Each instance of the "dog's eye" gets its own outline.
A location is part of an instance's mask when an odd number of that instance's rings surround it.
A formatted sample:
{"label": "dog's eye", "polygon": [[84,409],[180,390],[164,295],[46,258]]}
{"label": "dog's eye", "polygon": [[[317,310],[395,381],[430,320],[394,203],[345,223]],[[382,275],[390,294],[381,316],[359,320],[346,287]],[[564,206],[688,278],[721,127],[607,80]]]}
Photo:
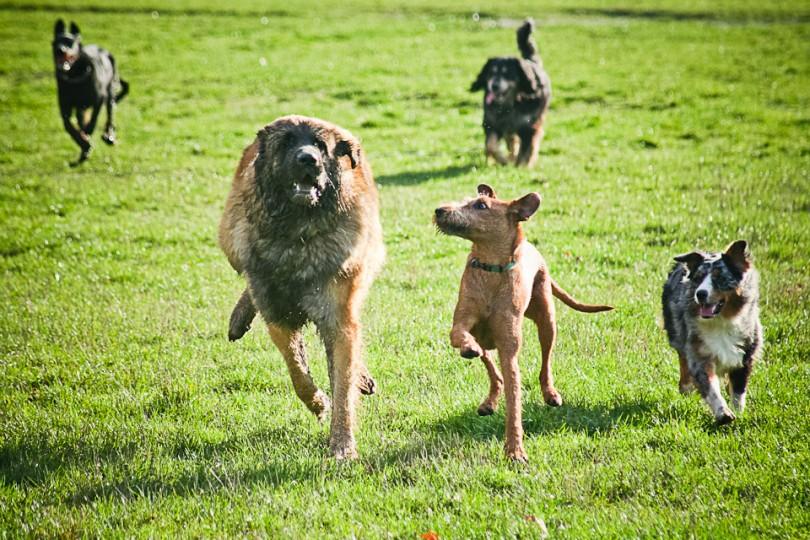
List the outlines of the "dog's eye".
{"label": "dog's eye", "polygon": [[325,142],[317,138],[315,142],[320,151],[324,153],[328,153],[327,150],[327,146]]}
{"label": "dog's eye", "polygon": [[477,210],[484,210],[488,209],[488,207],[486,203],[482,201],[477,201],[473,204],[473,208]]}

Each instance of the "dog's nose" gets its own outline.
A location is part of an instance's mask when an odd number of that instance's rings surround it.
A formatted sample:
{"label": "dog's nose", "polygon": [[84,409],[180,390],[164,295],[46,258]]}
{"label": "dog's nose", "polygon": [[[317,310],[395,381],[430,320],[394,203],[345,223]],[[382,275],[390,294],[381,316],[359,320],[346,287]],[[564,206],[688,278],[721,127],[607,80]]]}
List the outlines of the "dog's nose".
{"label": "dog's nose", "polygon": [[708,298],[708,291],[701,289],[696,292],[696,297],[699,302],[704,303],[705,303]]}
{"label": "dog's nose", "polygon": [[447,210],[443,208],[440,207],[435,209],[435,215],[438,219],[439,218],[443,216],[447,213]]}
{"label": "dog's nose", "polygon": [[320,157],[314,150],[302,149],[296,155],[296,159],[299,164],[312,166],[318,164]]}

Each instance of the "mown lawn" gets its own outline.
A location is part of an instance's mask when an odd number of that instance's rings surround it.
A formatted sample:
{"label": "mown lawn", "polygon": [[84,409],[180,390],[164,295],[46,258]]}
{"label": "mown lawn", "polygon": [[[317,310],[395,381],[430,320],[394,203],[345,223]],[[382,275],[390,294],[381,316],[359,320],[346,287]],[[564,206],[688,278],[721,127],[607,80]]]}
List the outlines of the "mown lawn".
{"label": "mown lawn", "polygon": [[[810,252],[810,8],[806,2],[648,1],[613,4],[596,0],[494,3],[485,7],[435,0],[378,6],[375,2],[269,3],[175,2],[166,10],[150,0],[55,2],[0,3],[0,333],[0,537],[123,536],[415,537],[432,529],[443,538],[514,537],[592,538],[609,537],[807,537],[810,526]],[[327,457],[327,433],[295,398],[282,361],[259,324],[239,343],[226,342],[227,317],[243,286],[216,246],[216,229],[237,157],[259,127],[288,112],[324,117],[361,136],[379,181],[388,260],[364,310],[366,358],[379,386],[379,395],[361,400],[358,461],[338,465]],[[488,419],[474,413],[488,386],[481,362],[461,359],[449,346],[448,332],[467,244],[435,234],[430,219],[436,204],[472,195],[479,182],[488,182],[505,198],[539,190],[545,203],[526,228],[562,285],[584,301],[612,303],[617,311],[598,315],[577,314],[559,304],[559,338],[555,359],[557,385],[567,402],[557,410],[543,405],[538,386],[540,348],[529,325],[522,357],[528,466],[511,465],[502,458],[503,409]],[[746,414],[728,428],[716,429],[699,398],[677,393],[677,362],[660,326],[659,293],[672,256],[695,247],[718,250],[737,237],[749,240],[761,273],[766,354],[754,371]],[[479,99],[466,91],[487,56],[515,53],[514,27],[526,14],[534,17],[554,96],[538,167],[530,171],[485,166]],[[58,120],[49,44],[56,17],[75,18],[88,41],[112,49],[132,92],[118,109],[120,145],[112,150],[101,145],[80,169],[66,165],[79,154]],[[309,347],[315,379],[326,386],[324,354],[310,330]]]}

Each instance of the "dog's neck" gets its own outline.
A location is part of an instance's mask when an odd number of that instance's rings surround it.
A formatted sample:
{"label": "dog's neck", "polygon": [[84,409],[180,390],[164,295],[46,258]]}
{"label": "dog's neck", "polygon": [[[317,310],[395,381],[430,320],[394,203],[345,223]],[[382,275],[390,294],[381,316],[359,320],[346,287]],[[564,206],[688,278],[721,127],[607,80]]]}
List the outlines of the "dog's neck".
{"label": "dog's neck", "polygon": [[490,240],[473,242],[471,253],[471,258],[477,259],[481,263],[492,266],[505,266],[514,261],[517,249],[524,240],[524,236],[521,225],[518,223],[513,238],[509,241],[500,240],[496,241]]}

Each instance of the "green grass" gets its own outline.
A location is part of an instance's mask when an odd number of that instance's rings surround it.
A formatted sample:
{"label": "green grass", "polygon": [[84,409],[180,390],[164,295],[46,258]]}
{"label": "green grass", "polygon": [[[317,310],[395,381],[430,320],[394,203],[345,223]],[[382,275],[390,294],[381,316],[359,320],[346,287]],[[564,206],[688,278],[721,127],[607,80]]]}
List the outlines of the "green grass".
{"label": "green grass", "polygon": [[[443,538],[540,537],[542,528],[524,516],[542,518],[552,538],[625,537],[807,537],[810,526],[810,326],[810,92],[810,6],[805,2],[685,2],[521,1],[484,8],[436,0],[381,6],[369,1],[307,7],[292,3],[177,2],[165,10],[146,0],[88,3],[0,3],[0,296],[0,536],[223,536],[411,538],[432,529]],[[330,119],[362,137],[380,188],[388,261],[364,309],[366,359],[381,389],[359,406],[359,461],[340,466],[327,457],[327,433],[295,398],[281,358],[259,325],[235,345],[226,341],[227,318],[242,286],[216,245],[216,228],[237,159],[258,128],[278,116],[294,112]],[[484,368],[453,353],[447,337],[467,244],[435,235],[429,219],[437,203],[471,195],[482,180],[508,198],[539,190],[545,202],[526,228],[561,284],[585,301],[613,303],[616,312],[589,316],[560,307],[555,379],[567,403],[559,410],[543,406],[538,385],[540,348],[529,326],[522,356],[527,466],[513,466],[502,458],[503,410],[483,420],[474,412],[487,387]],[[749,239],[762,275],[762,316],[768,345],[751,381],[748,411],[729,428],[715,429],[701,400],[677,393],[677,361],[659,325],[659,291],[673,255],[697,247],[719,249],[735,238]],[[479,96],[465,91],[488,55],[515,53],[513,22],[534,15],[555,94],[537,169],[488,168],[483,162]],[[81,169],[66,166],[78,153],[58,120],[49,44],[55,18],[76,18],[87,40],[112,49],[132,92],[118,108],[120,146],[98,148]],[[324,354],[310,330],[308,341],[316,381],[326,385]]]}

